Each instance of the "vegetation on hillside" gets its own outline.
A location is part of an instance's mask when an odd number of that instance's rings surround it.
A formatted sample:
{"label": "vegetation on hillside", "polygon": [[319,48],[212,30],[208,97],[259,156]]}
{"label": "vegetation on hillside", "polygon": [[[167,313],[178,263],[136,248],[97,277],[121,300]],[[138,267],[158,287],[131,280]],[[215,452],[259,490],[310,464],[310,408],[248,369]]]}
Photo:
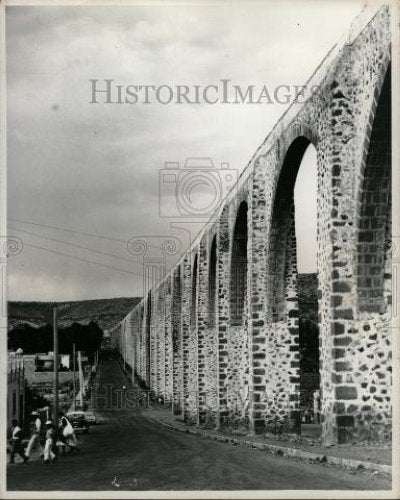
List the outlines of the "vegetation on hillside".
{"label": "vegetation on hillside", "polygon": [[34,327],[44,326],[52,323],[52,310],[54,306],[58,307],[59,325],[64,327],[70,326],[74,323],[88,324],[94,320],[103,330],[111,328],[125,317],[135,306],[142,299],[139,297],[124,297],[122,298],[76,301],[62,302],[9,302],[8,307],[8,315],[9,329],[21,323],[27,323]]}
{"label": "vegetation on hillside", "polygon": [[[52,326],[47,325],[36,328],[26,324],[21,324],[12,329],[8,334],[8,350],[14,350],[21,348],[25,354],[45,353],[53,350],[53,331]],[[68,354],[72,353],[74,342],[77,350],[89,352],[93,352],[100,348],[101,342],[103,338],[103,331],[95,322],[91,322],[87,325],[83,325],[78,323],[74,323],[70,326],[59,329],[58,333],[59,345],[59,354]]]}
{"label": "vegetation on hillside", "polygon": [[299,332],[300,354],[300,369],[302,373],[319,373],[319,337],[318,314],[318,282],[317,275],[313,273],[308,274],[298,274],[298,281],[299,315]]}

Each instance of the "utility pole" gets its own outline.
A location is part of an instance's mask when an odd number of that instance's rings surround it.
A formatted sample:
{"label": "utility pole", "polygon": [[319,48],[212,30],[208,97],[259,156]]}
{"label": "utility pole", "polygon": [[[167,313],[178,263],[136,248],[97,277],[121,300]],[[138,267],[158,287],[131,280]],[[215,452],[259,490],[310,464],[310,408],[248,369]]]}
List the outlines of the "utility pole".
{"label": "utility pole", "polygon": [[126,372],[126,366],[127,348],[127,342],[126,331],[124,327],[124,372]]}
{"label": "utility pole", "polygon": [[73,409],[76,410],[76,350],[75,343],[73,343]]}
{"label": "utility pole", "polygon": [[55,425],[57,426],[58,402],[58,388],[59,384],[58,375],[58,323],[57,325],[58,319],[58,312],[56,306],[53,309],[53,363],[54,381],[53,386],[54,384],[54,411],[53,420]]}
{"label": "utility pole", "polygon": [[82,351],[78,351],[78,363],[79,375],[80,395],[80,403],[81,411],[83,408],[83,397],[84,383],[82,367],[81,352]]}
{"label": "utility pole", "polygon": [[132,386],[134,386],[135,382],[135,352],[136,351],[132,350],[132,375],[131,373]]}

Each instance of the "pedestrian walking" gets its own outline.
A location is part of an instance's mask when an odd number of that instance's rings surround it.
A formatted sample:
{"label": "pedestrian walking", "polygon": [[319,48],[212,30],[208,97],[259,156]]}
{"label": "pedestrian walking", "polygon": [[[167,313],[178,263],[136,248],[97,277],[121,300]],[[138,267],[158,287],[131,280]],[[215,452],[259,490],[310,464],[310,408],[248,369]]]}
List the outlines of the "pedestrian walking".
{"label": "pedestrian walking", "polygon": [[31,412],[31,419],[30,430],[31,436],[25,453],[28,458],[31,456],[32,451],[36,448],[40,449],[42,456],[43,454],[43,449],[40,442],[40,436],[42,428],[42,422],[40,418],[39,413],[35,411]]}
{"label": "pedestrian walking", "polygon": [[57,430],[56,443],[58,450],[61,446],[62,452],[62,454],[65,455],[67,444],[66,439],[64,435],[64,425],[63,418],[64,414],[60,411],[58,414],[58,426]]}
{"label": "pedestrian walking", "polygon": [[313,394],[313,402],[314,422],[316,423],[320,423],[320,419],[321,399],[321,394],[320,390],[315,390]]}
{"label": "pedestrian walking", "polygon": [[24,453],[22,445],[22,429],[19,425],[18,420],[12,420],[11,439],[11,447],[10,460],[10,464],[15,464],[15,455],[18,454],[22,458],[24,463],[28,462],[28,457]]}
{"label": "pedestrian walking", "polygon": [[59,414],[60,422],[59,426],[61,438],[64,444],[69,447],[71,452],[75,451],[79,452],[80,450],[78,443],[78,440],[75,433],[73,426],[69,420],[64,414],[60,412]]}
{"label": "pedestrian walking", "polygon": [[56,454],[53,452],[53,448],[55,444],[55,430],[52,421],[48,420],[47,422],[46,420],[46,437],[44,453],[44,463],[48,464],[54,462],[56,458]]}

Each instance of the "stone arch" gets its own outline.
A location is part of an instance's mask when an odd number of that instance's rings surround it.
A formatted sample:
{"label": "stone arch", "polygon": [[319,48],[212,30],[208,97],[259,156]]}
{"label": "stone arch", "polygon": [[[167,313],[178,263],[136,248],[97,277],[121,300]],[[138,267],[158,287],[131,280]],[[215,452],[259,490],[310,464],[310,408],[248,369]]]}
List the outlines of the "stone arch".
{"label": "stone arch", "polygon": [[172,319],[173,329],[172,331],[173,353],[176,354],[179,352],[179,328],[181,319],[182,309],[181,296],[182,290],[181,275],[181,266],[179,265],[173,270],[172,304]]}
{"label": "stone arch", "polygon": [[[273,206],[269,248],[270,252],[268,280],[270,281],[270,311],[273,323],[286,320],[287,311],[287,298],[292,299],[294,307],[291,314],[293,318],[297,317],[295,299],[297,291],[296,241],[294,219],[294,188],[297,176],[305,151],[312,142],[308,137],[301,135],[293,140],[286,152],[275,191]],[[292,289],[292,293],[288,290]]]}
{"label": "stone arch", "polygon": [[198,362],[197,315],[198,277],[198,249],[196,248],[192,253],[185,255],[183,263],[182,296],[182,337],[183,359],[183,381],[184,403],[183,415],[186,422],[191,423],[197,423],[198,417]]}
{"label": "stone arch", "polygon": [[216,320],[216,306],[217,284],[217,235],[214,235],[211,243],[209,259],[209,268],[208,291],[208,322],[211,327],[215,326]]}
{"label": "stone arch", "polygon": [[179,265],[173,270],[172,293],[172,301],[171,305],[172,311],[172,351],[173,373],[173,410],[174,414],[181,414],[183,410],[183,365],[182,356],[183,352],[182,335],[182,276],[181,265]]}
{"label": "stone arch", "polygon": [[218,417],[217,426],[223,426],[227,423],[228,411],[227,390],[226,381],[228,374],[229,359],[227,346],[228,340],[229,314],[229,259],[230,237],[229,229],[230,215],[230,207],[227,203],[223,208],[218,221],[217,244],[217,307],[218,321],[216,327],[218,347],[218,361],[217,365],[218,375]]}
{"label": "stone arch", "polygon": [[152,311],[152,307],[151,292],[148,292],[147,298],[145,306],[146,310],[146,331],[145,336],[146,350],[145,348],[147,364],[146,365],[146,383],[149,388],[151,385],[151,372],[152,368],[151,363],[151,327]]}
{"label": "stone arch", "polygon": [[[310,146],[316,149],[316,137],[304,126],[297,124],[290,130],[285,138],[285,144],[289,144],[285,154],[277,180],[272,201],[272,214],[267,253],[267,322],[269,323],[276,357],[281,361],[278,366],[274,363],[274,371],[277,381],[280,405],[271,409],[267,419],[267,427],[271,427],[277,415],[285,429],[300,431],[301,404],[308,409],[312,409],[312,392],[320,388],[318,360],[319,358],[318,327],[316,331],[317,339],[306,343],[304,332],[300,340],[300,317],[304,311],[299,306],[299,299],[303,302],[303,293],[299,298],[299,285],[302,290],[305,285],[304,280],[299,278],[297,266],[297,246],[295,220],[295,202],[294,193],[297,177],[306,151]],[[317,272],[310,279],[307,285],[311,284],[315,308],[315,319],[317,323],[319,318],[317,293],[318,287]],[[317,361],[313,366],[316,370],[315,375],[305,374],[303,359],[305,354],[316,357]],[[295,132],[301,132],[305,135],[295,136]],[[286,396],[281,396],[285,390]]]}
{"label": "stone arch", "polygon": [[216,290],[217,280],[216,274],[217,270],[216,252],[217,236],[214,231],[204,233],[199,245],[198,278],[198,300],[197,323],[197,339],[198,355],[197,359],[198,373],[198,423],[214,426],[217,420],[217,407],[218,387],[217,378],[218,356],[218,343],[215,318],[217,294]]}
{"label": "stone arch", "polygon": [[247,221],[248,205],[246,201],[242,201],[238,209],[234,226],[232,242],[230,273],[231,277],[230,282],[230,317],[232,326],[238,326],[244,323],[245,306],[247,289],[247,274],[248,260],[247,255],[248,227]]}
{"label": "stone arch", "polygon": [[367,134],[361,171],[361,182],[359,187],[357,213],[358,242],[357,247],[357,283],[359,312],[365,316],[386,313],[391,300],[391,258],[390,254],[391,244],[391,68],[390,64],[376,88],[374,101],[367,128]]}
{"label": "stone arch", "polygon": [[193,328],[196,325],[197,319],[197,300],[198,278],[198,255],[197,251],[194,257],[192,271],[191,294],[190,317],[190,323]]}

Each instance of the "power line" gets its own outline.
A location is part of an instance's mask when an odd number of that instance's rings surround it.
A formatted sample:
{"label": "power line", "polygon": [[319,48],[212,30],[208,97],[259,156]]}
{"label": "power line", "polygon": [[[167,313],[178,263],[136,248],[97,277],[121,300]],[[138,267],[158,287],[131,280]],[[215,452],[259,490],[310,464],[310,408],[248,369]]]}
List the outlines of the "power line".
{"label": "power line", "polygon": [[[60,227],[56,226],[42,224],[30,221],[26,221],[12,218],[8,216],[8,220],[14,222],[31,225],[35,226],[49,229],[53,229],[59,231],[67,232],[81,235],[91,237],[113,241],[122,243],[127,244],[127,240],[101,235],[74,230]],[[157,246],[149,244],[147,246],[157,248]]]}
{"label": "power line", "polygon": [[62,244],[85,250],[99,254],[115,258],[126,262],[133,263],[143,264],[144,263],[133,259],[127,259],[114,254],[109,253],[98,250],[92,249],[88,247],[81,245],[60,240],[35,233],[25,230],[13,227],[10,226],[10,229],[31,235],[32,236]]}
{"label": "power line", "polygon": [[70,229],[62,228],[56,226],[48,225],[27,221],[11,218],[9,216],[8,220],[19,223],[32,225],[45,228],[58,230],[59,231],[68,232],[101,239],[105,239],[107,240],[121,242],[126,244],[126,240],[111,237],[102,235],[98,235]]}
{"label": "power line", "polygon": [[25,243],[24,246],[25,246],[41,250],[48,252],[66,257],[77,260],[83,262],[99,266],[126,273],[142,277],[144,275],[141,273],[136,273],[131,271],[127,271],[122,269],[107,265],[85,259],[61,252],[53,250],[39,246]]}

